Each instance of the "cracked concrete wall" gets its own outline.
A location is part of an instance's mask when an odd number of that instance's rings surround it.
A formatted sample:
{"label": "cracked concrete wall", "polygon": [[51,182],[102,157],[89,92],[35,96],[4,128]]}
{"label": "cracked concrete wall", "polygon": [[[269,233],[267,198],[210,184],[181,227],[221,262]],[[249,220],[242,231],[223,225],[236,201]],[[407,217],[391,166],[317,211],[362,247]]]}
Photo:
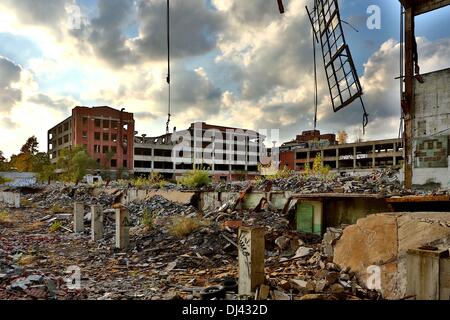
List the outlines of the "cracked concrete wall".
{"label": "cracked concrete wall", "polygon": [[337,241],[334,251],[334,262],[343,267],[348,267],[356,273],[361,283],[366,283],[370,275],[367,268],[374,265],[381,268],[381,292],[386,299],[398,299],[405,296],[407,287],[406,266],[406,255],[407,249],[416,248],[440,239],[450,237],[450,213],[388,213],[374,215],[358,220],[357,224],[350,226],[345,229],[341,238]]}

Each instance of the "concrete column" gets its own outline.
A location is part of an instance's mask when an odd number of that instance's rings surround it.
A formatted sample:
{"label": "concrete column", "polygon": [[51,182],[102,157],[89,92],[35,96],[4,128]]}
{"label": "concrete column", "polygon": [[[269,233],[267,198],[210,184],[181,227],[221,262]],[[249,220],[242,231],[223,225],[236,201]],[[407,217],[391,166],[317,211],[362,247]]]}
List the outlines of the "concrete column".
{"label": "concrete column", "polygon": [[103,210],[102,206],[98,205],[95,205],[91,207],[91,237],[92,241],[96,241],[100,240],[103,236]]}
{"label": "concrete column", "polygon": [[239,229],[238,243],[239,273],[239,295],[244,296],[252,296],[256,289],[262,285],[265,279],[264,266],[265,251],[264,228],[248,228],[244,227]]}
{"label": "concrete column", "polygon": [[356,169],[357,167],[357,153],[356,149],[357,151],[356,147],[353,147],[353,168]]}
{"label": "concrete column", "polygon": [[116,223],[116,248],[121,249],[127,249],[129,245],[129,228],[130,230],[129,221],[129,215],[127,210],[123,208],[119,209],[116,209],[115,213]]}
{"label": "concrete column", "polygon": [[374,169],[376,165],[376,161],[375,152],[376,152],[375,143],[372,147],[372,166]]}
{"label": "concrete column", "polygon": [[310,167],[311,167],[310,164],[310,151],[308,151],[307,154],[307,162]]}
{"label": "concrete column", "polygon": [[20,208],[21,204],[21,198],[20,193],[15,193],[14,196],[14,204],[15,208]]}
{"label": "concrete column", "polygon": [[79,202],[75,202],[77,203],[74,203],[74,232],[77,233],[82,233],[84,230],[84,203]]}
{"label": "concrete column", "polygon": [[339,148],[336,148],[336,169],[339,170],[339,158],[340,156],[339,152]]}
{"label": "concrete column", "polygon": [[324,166],[324,154],[325,156],[324,150],[321,150],[321,165]]}

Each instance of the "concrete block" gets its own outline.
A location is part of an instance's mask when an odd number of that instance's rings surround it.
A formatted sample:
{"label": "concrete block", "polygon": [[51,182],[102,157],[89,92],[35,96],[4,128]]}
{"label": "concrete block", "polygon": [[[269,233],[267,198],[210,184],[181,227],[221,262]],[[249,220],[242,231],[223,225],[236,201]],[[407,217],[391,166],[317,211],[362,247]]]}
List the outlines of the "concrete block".
{"label": "concrete block", "polygon": [[100,205],[96,205],[91,207],[91,237],[92,241],[96,241],[100,240],[103,236],[103,209]]}
{"label": "concrete block", "polygon": [[78,202],[74,203],[74,232],[76,233],[80,233],[84,232],[84,213],[85,215],[84,208],[84,203],[83,203]]}
{"label": "concrete block", "polygon": [[121,209],[116,209],[115,213],[116,217],[116,248],[120,249],[125,250],[128,248],[129,244],[129,228],[130,230],[129,215],[128,210],[127,210],[123,208],[119,208]]}
{"label": "concrete block", "polygon": [[258,288],[264,283],[265,277],[264,265],[265,251],[265,240],[264,238],[265,228],[243,228],[245,227],[239,229],[238,243],[239,275],[239,295],[244,296],[253,296],[257,288]]}

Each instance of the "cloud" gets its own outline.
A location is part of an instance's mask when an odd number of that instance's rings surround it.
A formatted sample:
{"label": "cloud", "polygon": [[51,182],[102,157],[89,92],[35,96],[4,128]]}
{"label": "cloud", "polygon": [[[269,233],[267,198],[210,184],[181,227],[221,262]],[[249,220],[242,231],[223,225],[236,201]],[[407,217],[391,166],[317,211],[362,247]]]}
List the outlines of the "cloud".
{"label": "cloud", "polygon": [[54,28],[62,22],[66,15],[66,5],[74,2],[73,1],[67,0],[38,0],[40,1],[32,0],[1,0],[5,5],[13,10],[24,24],[40,25]]}
{"label": "cloud", "polygon": [[73,108],[75,104],[72,100],[65,98],[53,98],[45,94],[40,93],[35,96],[31,97],[30,96],[29,102],[30,102],[52,109],[56,111],[65,112],[67,112]]}
{"label": "cloud", "polygon": [[156,115],[150,112],[135,112],[134,115],[135,119],[142,120],[154,120],[158,117]]}
{"label": "cloud", "polygon": [[21,77],[22,68],[10,60],[4,57],[0,56],[0,112],[9,112],[16,103],[20,101],[22,97],[22,93],[20,89],[13,87],[20,81]]}
{"label": "cloud", "polygon": [[[221,14],[208,6],[207,1],[201,0],[172,0],[170,4],[171,6],[171,54],[174,59],[190,57],[204,54],[216,48],[217,35],[223,26],[224,18]],[[166,27],[167,23],[166,10],[166,1],[151,0],[149,1],[141,1],[139,4],[139,19],[140,23],[139,32],[139,37],[134,40],[134,45],[139,56],[146,60],[159,60],[167,58],[167,47],[166,40],[167,34]]]}

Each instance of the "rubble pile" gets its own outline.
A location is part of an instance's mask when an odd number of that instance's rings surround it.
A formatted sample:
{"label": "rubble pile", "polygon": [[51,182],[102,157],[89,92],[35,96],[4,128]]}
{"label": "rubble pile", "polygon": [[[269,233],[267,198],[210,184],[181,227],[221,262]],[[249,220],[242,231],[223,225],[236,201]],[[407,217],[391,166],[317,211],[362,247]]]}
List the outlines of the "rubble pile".
{"label": "rubble pile", "polygon": [[159,196],[154,196],[148,200],[142,201],[136,201],[131,203],[126,206],[130,213],[139,217],[142,217],[144,210],[148,210],[149,213],[154,214],[158,216],[167,216],[180,215],[184,216],[192,214],[198,211],[196,208],[190,205],[184,205],[173,202],[168,200],[163,197]]}
{"label": "rubble pile", "polygon": [[71,186],[67,186],[56,184],[50,187],[46,187],[43,191],[27,197],[27,201],[32,203],[37,207],[45,209],[49,209],[53,207],[59,207],[63,208],[72,206],[72,202],[82,202],[88,205],[94,205],[99,204],[105,206],[111,206],[114,200],[117,195],[107,193],[106,190],[97,196],[92,195],[93,187],[87,185]]}
{"label": "rubble pile", "polygon": [[310,175],[312,176],[297,174],[299,175],[293,175],[288,178],[278,179],[263,182],[256,187],[260,190],[265,190],[270,183],[272,191],[290,191],[301,194],[328,193],[353,193],[401,195],[408,194],[402,187],[396,175],[397,172],[389,169],[375,172],[365,176],[326,176],[328,177]]}

